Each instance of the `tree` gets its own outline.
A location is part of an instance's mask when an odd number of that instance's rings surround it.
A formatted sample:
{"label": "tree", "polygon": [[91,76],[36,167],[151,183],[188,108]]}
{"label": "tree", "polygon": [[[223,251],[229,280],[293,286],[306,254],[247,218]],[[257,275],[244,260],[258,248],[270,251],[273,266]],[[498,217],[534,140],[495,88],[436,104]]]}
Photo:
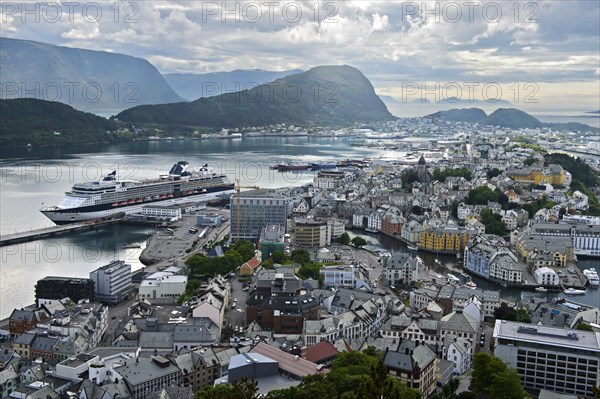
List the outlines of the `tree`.
{"label": "tree", "polygon": [[352,245],[353,245],[360,248],[361,247],[367,245],[367,241],[364,238],[357,236],[351,240]]}
{"label": "tree", "polygon": [[240,254],[244,263],[250,259],[255,256],[255,246],[253,243],[243,240],[238,240],[233,244],[232,249]]}
{"label": "tree", "polygon": [[417,182],[419,179],[417,171],[413,169],[408,169],[404,171],[401,174],[402,187],[405,189],[409,187],[412,183]]}
{"label": "tree", "polygon": [[456,218],[457,218],[457,210],[460,203],[461,202],[456,199],[452,201],[452,202],[450,205],[450,211],[453,217]]}
{"label": "tree", "polygon": [[300,248],[298,249],[294,249],[291,254],[291,259],[292,257],[293,262],[303,265],[311,262],[311,259],[310,254],[306,249]]}
{"label": "tree", "polygon": [[340,244],[345,245],[346,245],[350,244],[350,240],[351,241],[348,233],[346,232],[344,232],[341,236],[339,240]]}
{"label": "tree", "polygon": [[591,325],[583,322],[580,322],[576,327],[576,329],[586,331],[593,331],[593,329]]}
{"label": "tree", "polygon": [[506,224],[500,219],[502,219],[501,215],[492,213],[491,209],[483,209],[480,214],[480,221],[485,227],[485,233],[490,234],[502,235],[506,234]]}
{"label": "tree", "polygon": [[486,174],[489,180],[490,179],[491,179],[502,174],[502,172],[501,170],[497,168],[493,168],[493,169],[488,170]]}
{"label": "tree", "polygon": [[274,252],[271,256],[271,258],[274,263],[283,264],[289,261],[289,259],[287,255],[283,252]]}
{"label": "tree", "polygon": [[480,186],[469,191],[467,198],[465,202],[470,205],[486,205],[490,202],[498,202],[499,194],[486,186]]}
{"label": "tree", "polygon": [[509,369],[505,363],[501,360],[488,353],[481,352],[475,355],[473,365],[473,370],[471,382],[472,391],[478,396],[482,396],[488,399],[519,399],[530,398],[524,389],[521,384],[519,376],[515,370]]}
{"label": "tree", "polygon": [[524,165],[529,166],[530,166],[536,163],[537,161],[538,160],[534,157],[527,157],[523,162]]}
{"label": "tree", "polygon": [[496,372],[501,372],[507,369],[506,364],[499,359],[488,353],[481,352],[476,354],[475,355],[473,361],[473,369],[471,383],[471,390],[478,395],[485,395],[489,386],[493,383],[493,377]]}
{"label": "tree", "polygon": [[517,370],[506,368],[505,370],[493,374],[492,379],[492,383],[488,386],[486,391],[487,395],[487,399],[522,399],[530,397],[524,389],[521,383],[520,378],[516,371]]}
{"label": "tree", "polygon": [[230,385],[225,385],[205,386],[201,391],[197,393],[194,399],[259,399],[258,391],[259,393],[257,382],[248,380],[244,377],[239,381],[235,381]]}
{"label": "tree", "polygon": [[531,323],[531,318],[529,313],[526,308],[522,307],[519,307],[516,311],[516,318],[518,322],[529,323]]}

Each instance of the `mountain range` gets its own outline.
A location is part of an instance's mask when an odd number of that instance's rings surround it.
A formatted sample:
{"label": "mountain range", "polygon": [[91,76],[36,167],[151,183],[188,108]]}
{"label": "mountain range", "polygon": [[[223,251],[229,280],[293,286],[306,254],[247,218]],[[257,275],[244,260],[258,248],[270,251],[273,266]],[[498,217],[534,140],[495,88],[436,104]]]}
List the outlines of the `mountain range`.
{"label": "mountain range", "polygon": [[172,87],[179,96],[187,100],[195,100],[202,97],[209,97],[219,95],[228,92],[234,92],[252,88],[258,85],[274,81],[278,79],[289,75],[304,72],[298,69],[283,71],[271,71],[256,69],[249,70],[236,70],[228,72],[219,72],[200,74],[186,73],[188,74],[176,73],[163,75],[168,84]]}
{"label": "mountain range", "polygon": [[347,65],[341,66],[321,66],[313,68],[306,72],[290,75],[250,89],[196,100],[191,102],[135,107],[124,111],[115,116],[119,120],[137,124],[144,123],[177,126],[218,127],[230,127],[261,126],[282,123],[306,126],[327,125],[350,125],[357,122],[369,122],[395,118],[390,113],[381,99],[377,96],[371,83],[358,69]]}
{"label": "mountain range", "polygon": [[82,110],[123,110],[136,105],[166,103],[183,101],[168,84],[165,79],[153,65],[146,60],[126,55],[108,52],[57,46],[38,42],[0,37],[0,81],[2,89],[0,97],[4,99],[29,97],[61,102]]}
{"label": "mountain range", "polygon": [[427,118],[474,123],[482,125],[497,126],[514,129],[525,128],[540,128],[545,127],[557,130],[565,130],[587,132],[598,132],[600,129],[584,124],[575,122],[563,123],[544,123],[526,112],[513,108],[499,108],[488,116],[483,109],[475,108],[469,108],[467,109],[453,109],[446,111],[441,111],[425,116]]}

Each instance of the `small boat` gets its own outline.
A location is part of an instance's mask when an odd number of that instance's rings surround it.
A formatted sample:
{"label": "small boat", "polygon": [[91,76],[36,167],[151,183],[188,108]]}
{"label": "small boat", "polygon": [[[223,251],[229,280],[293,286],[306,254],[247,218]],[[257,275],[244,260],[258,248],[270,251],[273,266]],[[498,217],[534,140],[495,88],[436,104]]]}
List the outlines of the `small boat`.
{"label": "small boat", "polygon": [[124,245],[120,248],[125,249],[134,249],[141,248],[141,245],[139,244],[127,244],[129,245]]}
{"label": "small boat", "polygon": [[563,291],[563,293],[569,295],[583,295],[587,292],[585,290],[581,290],[570,288],[567,289]]}
{"label": "small boat", "polygon": [[437,258],[433,261],[436,263],[441,266],[442,266],[442,262]]}
{"label": "small boat", "polygon": [[547,292],[548,290],[546,288],[542,287],[539,287],[535,288],[535,291],[542,292]]}
{"label": "small boat", "polygon": [[508,286],[507,283],[501,283],[500,285],[505,288],[509,287]]}
{"label": "small boat", "polygon": [[456,255],[457,259],[461,259],[461,253],[459,252],[458,251]]}
{"label": "small boat", "polygon": [[594,287],[598,287],[600,284],[600,278],[595,268],[591,268],[583,270],[583,273],[586,277],[590,286]]}
{"label": "small boat", "polygon": [[466,283],[465,282],[465,287],[471,289],[477,289],[477,285],[471,280]]}
{"label": "small boat", "polygon": [[418,251],[418,245],[411,245],[407,244],[408,251],[409,250],[414,251]]}
{"label": "small boat", "polygon": [[469,274],[465,273],[466,272],[461,272],[460,275],[466,278],[469,278],[470,277]]}
{"label": "small boat", "polygon": [[449,272],[446,276],[449,282],[458,282],[461,280],[458,277],[450,273]]}

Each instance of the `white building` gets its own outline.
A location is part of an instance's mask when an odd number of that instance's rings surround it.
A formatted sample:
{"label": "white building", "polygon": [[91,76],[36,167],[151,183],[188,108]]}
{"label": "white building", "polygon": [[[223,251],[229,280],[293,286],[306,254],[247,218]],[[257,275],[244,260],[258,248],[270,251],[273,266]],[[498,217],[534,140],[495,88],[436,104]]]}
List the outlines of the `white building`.
{"label": "white building", "polygon": [[188,276],[176,275],[170,272],[156,272],[143,280],[139,288],[139,295],[141,299],[154,299],[169,298],[175,301],[179,296],[185,292]]}
{"label": "white building", "polygon": [[496,320],[493,336],[495,341],[494,354],[520,375],[523,386],[527,389],[547,389],[558,393],[569,394],[587,398],[595,397],[593,387],[600,385],[600,337],[598,333],[514,322],[502,320]]}
{"label": "white building", "polygon": [[352,226],[356,228],[363,228],[364,226],[364,215],[361,213],[354,213],[352,219]]}
{"label": "white building", "polygon": [[559,285],[560,281],[558,274],[552,269],[548,267],[542,267],[535,270],[534,273],[536,279],[536,283],[544,286],[552,286]]}
{"label": "white building", "polygon": [[368,217],[367,225],[367,229],[373,231],[378,232],[381,230],[382,216],[382,212],[378,210],[371,213]]}
{"label": "white building", "polygon": [[181,207],[174,205],[170,206],[152,205],[147,205],[142,207],[142,215],[148,217],[164,219],[168,219],[174,221],[182,219],[182,211]]}
{"label": "white building", "polygon": [[347,267],[345,266],[323,266],[320,270],[320,274],[323,275],[323,285],[328,288],[337,288],[341,287],[348,288],[357,288],[357,282],[356,271],[354,266]]}
{"label": "white building", "polygon": [[418,278],[419,261],[415,258],[406,255],[406,254],[393,252],[390,256],[382,256],[383,264],[383,274],[391,286],[397,283],[406,284],[410,284],[416,282]]}
{"label": "white building", "polygon": [[327,223],[328,233],[329,237],[334,238],[338,238],[342,236],[344,234],[345,230],[345,223],[342,221],[335,219],[328,219]]}
{"label": "white building", "polygon": [[107,265],[101,267],[94,271],[90,272],[90,279],[94,281],[96,298],[99,301],[104,302],[115,303],[120,302],[132,286],[131,271],[131,265],[124,263],[123,260],[114,261]]}
{"label": "white building", "polygon": [[461,375],[470,370],[472,361],[473,345],[472,341],[466,339],[449,336],[444,344],[444,356],[446,360],[454,363],[454,373],[457,375]]}

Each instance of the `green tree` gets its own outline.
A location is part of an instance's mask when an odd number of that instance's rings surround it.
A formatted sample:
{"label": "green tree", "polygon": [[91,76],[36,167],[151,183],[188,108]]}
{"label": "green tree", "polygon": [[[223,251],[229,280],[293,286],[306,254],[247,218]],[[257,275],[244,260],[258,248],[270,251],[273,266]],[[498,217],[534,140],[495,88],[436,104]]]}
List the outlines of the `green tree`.
{"label": "green tree", "polygon": [[531,323],[531,318],[529,313],[526,308],[522,307],[519,307],[516,311],[516,318],[518,322],[529,323]]}
{"label": "green tree", "polygon": [[367,241],[364,238],[357,236],[351,240],[352,245],[353,245],[356,247],[361,247],[367,245]]}
{"label": "green tree", "polygon": [[506,234],[506,224],[500,219],[502,219],[501,215],[492,213],[491,209],[483,209],[480,214],[480,221],[485,227],[485,233],[490,234],[502,235]]}
{"label": "green tree", "polygon": [[502,174],[502,172],[501,170],[497,168],[493,168],[493,169],[488,170],[486,174],[489,180],[490,179],[491,179]]}
{"label": "green tree", "polygon": [[271,258],[274,263],[283,264],[289,261],[289,259],[287,255],[283,252],[274,252],[271,256]]}
{"label": "green tree", "polygon": [[351,241],[348,233],[346,232],[344,232],[341,236],[339,240],[340,244],[345,245],[346,245],[350,244],[350,240]]}
{"label": "green tree", "polygon": [[406,189],[413,183],[418,181],[419,180],[417,171],[413,169],[406,169],[408,170],[404,170],[401,174],[402,188]]}
{"label": "green tree", "polygon": [[300,248],[298,249],[294,249],[291,254],[291,259],[292,257],[293,262],[303,265],[311,262],[311,259],[310,254],[306,249]]}
{"label": "green tree", "polygon": [[486,205],[490,202],[498,202],[499,194],[493,190],[486,186],[480,186],[469,191],[467,198],[465,202],[471,205]]}
{"label": "green tree", "polygon": [[576,329],[586,331],[593,331],[593,329],[591,325],[584,322],[580,322],[576,327]]}
{"label": "green tree", "polygon": [[243,262],[245,262],[255,256],[255,246],[253,243],[243,240],[237,240],[231,248],[240,254],[242,258]]}
{"label": "green tree", "polygon": [[496,372],[501,372],[507,369],[506,364],[499,359],[488,353],[481,352],[476,354],[475,355],[473,361],[473,369],[471,383],[471,390],[478,395],[485,395],[489,386],[493,383],[493,377]]}
{"label": "green tree", "polygon": [[456,399],[478,399],[477,395],[475,393],[468,391],[464,391],[456,395]]}
{"label": "green tree", "polygon": [[450,205],[450,211],[453,217],[456,218],[457,218],[457,210],[460,203],[460,201],[456,199],[452,201],[452,202]]}
{"label": "green tree", "polygon": [[516,370],[507,368],[503,371],[494,373],[492,377],[492,382],[486,389],[487,399],[519,399],[530,398],[530,397],[522,386],[519,375],[517,374]]}
{"label": "green tree", "polygon": [[239,381],[235,381],[230,385],[226,385],[206,386],[199,392],[195,395],[195,399],[259,399],[258,391],[259,393],[257,382],[243,378]]}
{"label": "green tree", "polygon": [[527,157],[523,162],[524,165],[529,166],[530,166],[536,163],[537,161],[538,160],[534,157]]}

